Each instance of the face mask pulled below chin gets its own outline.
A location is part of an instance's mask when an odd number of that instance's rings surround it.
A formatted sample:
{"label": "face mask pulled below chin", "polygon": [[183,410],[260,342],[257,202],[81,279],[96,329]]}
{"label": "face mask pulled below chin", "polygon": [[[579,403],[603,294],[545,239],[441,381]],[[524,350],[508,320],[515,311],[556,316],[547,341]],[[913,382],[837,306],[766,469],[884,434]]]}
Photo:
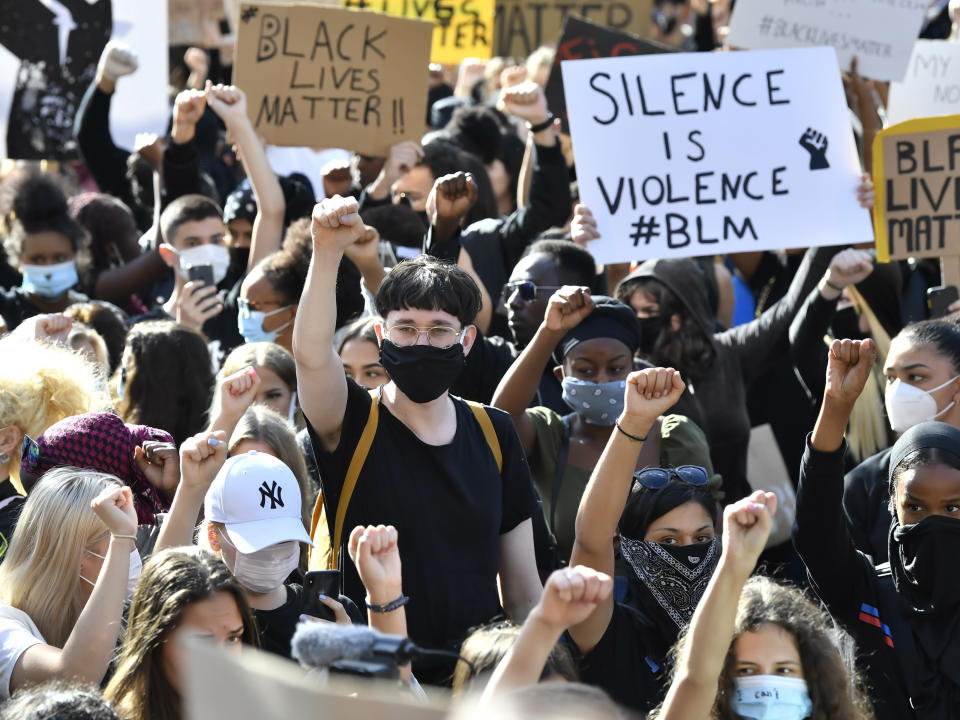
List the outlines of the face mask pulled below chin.
{"label": "face mask pulled below chin", "polygon": [[731,708],[739,717],[751,720],[803,720],[809,717],[813,708],[807,685],[804,679],[767,675],[736,677],[731,703]]}
{"label": "face mask pulled below chin", "polygon": [[291,325],[290,321],[271,331],[264,330],[263,323],[267,318],[288,310],[290,306],[285,306],[270,312],[259,311],[250,309],[246,303],[240,302],[238,310],[238,329],[246,343],[263,342],[275,342],[280,333]]}
{"label": "face mask pulled below chin", "polygon": [[[142,572],[142,560],[138,550],[135,547],[130,554],[126,595],[127,600],[131,598],[136,586]],[[92,586],[95,586],[95,581],[92,581],[80,574],[80,579]],[[87,550],[88,553],[105,561],[106,557],[97,553]]]}
{"label": "face mask pulled below chin", "polygon": [[221,245],[209,243],[179,251],[179,271],[184,280],[189,280],[189,270],[190,266],[208,265],[212,266],[214,284],[218,285],[226,277],[230,264],[230,255],[228,249]]}
{"label": "face mask pulled below chin", "polygon": [[566,375],[561,382],[563,401],[589,424],[612,427],[624,408],[625,381],[613,381],[602,383],[586,381]]}
{"label": "face mask pulled below chin", "polygon": [[295,541],[287,541],[272,545],[254,553],[246,554],[236,551],[231,572],[241,585],[252,592],[262,594],[268,593],[280,587],[298,565],[300,555],[299,544]]}
{"label": "face mask pulled below chin", "polygon": [[458,342],[448,348],[442,349],[426,345],[398,346],[385,338],[380,347],[381,363],[398,389],[415,403],[428,403],[438,398],[452,386],[462,371],[465,363],[464,347]]}
{"label": "face mask pulled below chin", "polygon": [[21,286],[24,291],[47,299],[54,299],[61,296],[79,282],[75,261],[69,261],[53,265],[25,265],[21,266],[23,277]]}
{"label": "face mask pulled below chin", "polygon": [[960,376],[956,376],[944,383],[927,391],[921,389],[897,379],[887,388],[885,396],[885,407],[891,427],[895,432],[901,433],[920,423],[937,419],[956,404],[952,401],[945,407],[938,411],[937,403],[932,394],[946,387]]}

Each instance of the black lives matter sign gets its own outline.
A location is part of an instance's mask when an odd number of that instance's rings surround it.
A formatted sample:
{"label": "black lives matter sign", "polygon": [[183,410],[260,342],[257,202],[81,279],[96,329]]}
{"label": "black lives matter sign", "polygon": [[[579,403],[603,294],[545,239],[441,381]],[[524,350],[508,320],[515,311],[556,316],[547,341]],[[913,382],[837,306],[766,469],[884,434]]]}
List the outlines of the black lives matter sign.
{"label": "black lives matter sign", "polygon": [[240,7],[234,82],[246,92],[251,119],[267,143],[286,146],[340,147],[376,156],[385,156],[393,142],[421,137],[427,93],[426,77],[433,23],[369,12],[322,6],[293,6],[244,3]]}

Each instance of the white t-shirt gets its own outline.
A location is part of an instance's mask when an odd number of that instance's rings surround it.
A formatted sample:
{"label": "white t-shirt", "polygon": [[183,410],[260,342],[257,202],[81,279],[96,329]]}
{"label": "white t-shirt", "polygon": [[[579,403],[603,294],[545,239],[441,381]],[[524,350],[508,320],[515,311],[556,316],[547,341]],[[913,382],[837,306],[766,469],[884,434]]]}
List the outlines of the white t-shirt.
{"label": "white t-shirt", "polygon": [[45,640],[30,617],[20,610],[8,605],[0,604],[0,702],[4,701],[10,697],[10,681],[13,670],[21,655],[29,648],[38,644],[44,644]]}

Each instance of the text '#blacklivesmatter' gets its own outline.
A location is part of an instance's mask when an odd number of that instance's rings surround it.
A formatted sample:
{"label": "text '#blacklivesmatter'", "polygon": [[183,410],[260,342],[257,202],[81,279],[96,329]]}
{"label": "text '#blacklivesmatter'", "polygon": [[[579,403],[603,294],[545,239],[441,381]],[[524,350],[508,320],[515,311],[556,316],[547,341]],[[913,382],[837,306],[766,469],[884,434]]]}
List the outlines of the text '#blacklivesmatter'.
{"label": "text '#blacklivesmatter'", "polygon": [[[385,119],[380,95],[381,81],[379,68],[369,66],[387,58],[384,47],[389,30],[372,28],[362,23],[331,26],[324,20],[317,21],[308,42],[304,42],[302,29],[297,32],[300,42],[291,41],[290,19],[264,13],[260,21],[256,62],[263,63],[282,57],[289,60],[289,70],[286,76],[276,78],[277,83],[289,91],[283,94],[265,95],[256,111],[256,124],[268,123],[281,127],[288,122],[294,124],[323,117],[381,127]],[[403,101],[401,97],[391,110],[394,128],[402,126]]]}
{"label": "text '#blacklivesmatter'", "polygon": [[[669,93],[662,105],[652,101],[645,90],[643,76],[639,74],[596,72],[589,78],[589,87],[595,94],[593,121],[602,126],[644,117],[718,114],[728,107],[757,108],[791,104],[778,83],[785,70],[775,69],[760,73],[742,72],[737,74],[690,72],[671,75],[668,80]],[[739,201],[762,202],[771,197],[788,195],[785,164],[769,168],[739,172],[704,170],[678,180],[668,173],[643,177],[597,177],[596,181],[607,209],[612,215],[621,210],[633,212],[641,208],[693,203],[700,206]],[[634,232],[630,237],[635,247],[662,236],[671,250],[692,243],[711,244],[730,239],[759,239],[751,217],[737,218],[726,216],[711,230],[702,217],[666,212],[662,225],[652,218],[634,223]],[[694,129],[675,137],[668,131],[662,131],[662,151],[666,160],[701,164],[708,156],[704,130]]]}

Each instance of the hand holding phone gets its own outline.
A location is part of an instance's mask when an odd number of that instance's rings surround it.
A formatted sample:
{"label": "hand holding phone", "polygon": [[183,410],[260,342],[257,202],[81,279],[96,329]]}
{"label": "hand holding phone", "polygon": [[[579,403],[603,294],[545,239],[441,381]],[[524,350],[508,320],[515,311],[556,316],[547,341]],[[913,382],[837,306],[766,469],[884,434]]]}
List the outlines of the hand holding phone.
{"label": "hand holding phone", "polygon": [[339,598],[341,585],[341,574],[339,570],[326,570],[322,571],[310,571],[305,574],[303,588],[303,613],[324,620],[335,622],[336,618],[335,612],[320,600],[321,595],[335,599]]}
{"label": "hand holding phone", "polygon": [[960,297],[958,290],[955,286],[946,286],[943,285],[929,288],[927,289],[927,299],[928,317],[932,319],[944,317],[950,313],[950,306],[956,302]]}
{"label": "hand holding phone", "polygon": [[214,280],[213,266],[210,264],[189,265],[187,272],[189,281],[197,282],[201,282],[205,285],[211,286],[215,285]]}

